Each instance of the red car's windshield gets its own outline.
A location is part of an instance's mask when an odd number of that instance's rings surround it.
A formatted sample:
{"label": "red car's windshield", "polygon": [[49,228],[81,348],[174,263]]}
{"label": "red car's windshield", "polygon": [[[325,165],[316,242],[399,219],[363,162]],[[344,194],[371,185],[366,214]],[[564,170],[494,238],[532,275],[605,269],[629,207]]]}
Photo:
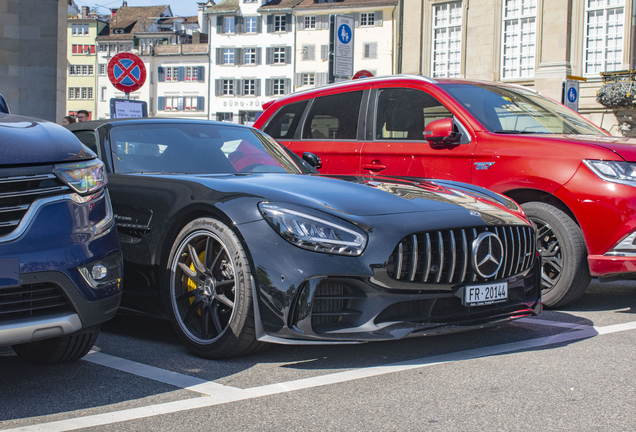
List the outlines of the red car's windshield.
{"label": "red car's windshield", "polygon": [[604,135],[605,133],[565,107],[535,92],[521,88],[502,87],[484,84],[441,84],[440,87],[453,97],[489,131],[497,133],[529,133],[562,134]]}

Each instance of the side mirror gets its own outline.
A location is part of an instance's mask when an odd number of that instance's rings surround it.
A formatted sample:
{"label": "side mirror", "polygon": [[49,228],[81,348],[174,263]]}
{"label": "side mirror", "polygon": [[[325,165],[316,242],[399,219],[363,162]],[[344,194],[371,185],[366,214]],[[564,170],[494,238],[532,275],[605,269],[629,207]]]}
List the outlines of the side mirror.
{"label": "side mirror", "polygon": [[455,131],[452,117],[446,119],[441,119],[430,122],[426,127],[423,133],[425,140],[432,144],[439,145],[460,143],[461,133]]}
{"label": "side mirror", "polygon": [[322,163],[320,157],[312,153],[308,152],[304,152],[303,155],[303,159],[313,167],[317,169],[319,169],[322,167]]}
{"label": "side mirror", "polygon": [[0,113],[4,113],[8,114],[10,113],[8,105],[6,101],[2,95],[0,93]]}

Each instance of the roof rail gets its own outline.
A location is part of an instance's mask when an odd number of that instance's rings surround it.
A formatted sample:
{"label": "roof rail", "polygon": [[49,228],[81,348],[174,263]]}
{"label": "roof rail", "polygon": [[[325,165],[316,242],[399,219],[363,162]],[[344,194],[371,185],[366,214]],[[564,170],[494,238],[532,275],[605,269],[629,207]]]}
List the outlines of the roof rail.
{"label": "roof rail", "polygon": [[355,80],[346,80],[328,84],[319,87],[315,87],[307,89],[299,90],[289,94],[289,96],[296,94],[300,94],[312,91],[318,88],[333,87],[350,85],[361,82],[372,82],[384,79],[391,78],[396,78],[415,79],[423,81],[427,83],[434,84],[439,84],[436,80],[425,76],[413,74],[399,74],[395,75],[385,75],[381,76],[367,77]]}

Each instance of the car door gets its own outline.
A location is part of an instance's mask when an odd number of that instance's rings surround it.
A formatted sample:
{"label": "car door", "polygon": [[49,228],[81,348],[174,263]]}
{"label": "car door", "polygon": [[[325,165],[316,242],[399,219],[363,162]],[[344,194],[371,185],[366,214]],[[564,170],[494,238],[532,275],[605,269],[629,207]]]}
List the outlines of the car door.
{"label": "car door", "polygon": [[360,151],[363,143],[364,117],[361,108],[366,100],[368,92],[361,90],[346,92],[317,97],[310,104],[306,114],[302,120],[302,127],[296,134],[293,140],[287,144],[292,151],[301,156],[305,152],[311,152],[320,157],[322,162],[322,167],[319,171],[324,174],[355,174],[360,172]]}
{"label": "car door", "polygon": [[[474,148],[474,141],[465,126],[455,117],[454,113],[437,98],[422,89],[405,87],[377,87],[370,94],[366,133],[361,153],[361,174],[371,174],[412,176],[443,179],[467,182],[471,181],[471,165]],[[426,141],[424,133],[426,126],[435,121],[452,117],[456,131],[462,134],[459,142],[447,144],[433,144]]]}

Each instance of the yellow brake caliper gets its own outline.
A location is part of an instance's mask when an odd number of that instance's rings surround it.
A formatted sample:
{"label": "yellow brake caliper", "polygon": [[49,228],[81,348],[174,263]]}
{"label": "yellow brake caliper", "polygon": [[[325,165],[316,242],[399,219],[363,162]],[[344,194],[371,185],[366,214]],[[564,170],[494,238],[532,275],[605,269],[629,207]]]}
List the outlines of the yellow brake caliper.
{"label": "yellow brake caliper", "polygon": [[[197,289],[197,287],[196,283],[191,280],[192,279],[188,278],[187,283],[188,290],[189,292]],[[199,253],[198,257],[201,263],[205,263],[205,251],[201,251],[203,252]],[[193,271],[195,271],[194,265],[191,262],[190,269]],[[194,298],[190,296],[189,300],[191,305],[194,301]],[[197,312],[200,314],[200,308]]]}

